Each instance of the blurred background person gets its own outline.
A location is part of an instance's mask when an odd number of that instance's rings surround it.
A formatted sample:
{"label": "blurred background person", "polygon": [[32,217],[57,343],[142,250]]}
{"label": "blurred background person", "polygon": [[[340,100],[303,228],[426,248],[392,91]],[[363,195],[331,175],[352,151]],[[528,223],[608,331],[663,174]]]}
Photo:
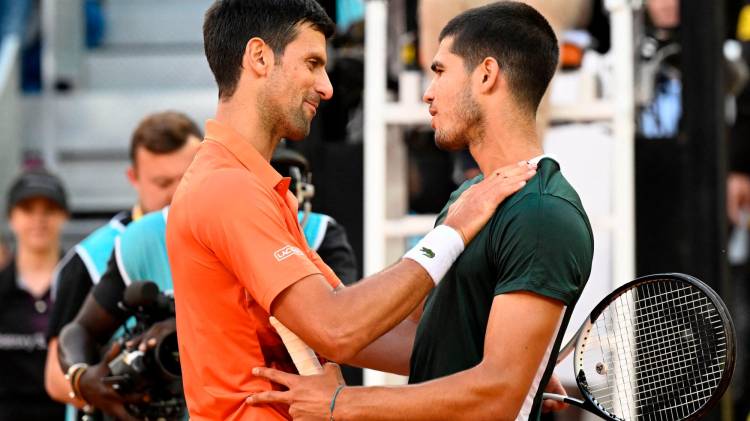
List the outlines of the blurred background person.
{"label": "blurred background person", "polygon": [[44,368],[47,351],[47,345],[44,337],[49,321],[52,305],[50,286],[62,254],[61,243],[61,232],[68,217],[66,193],[61,181],[55,176],[42,170],[22,173],[13,183],[7,198],[8,207],[7,214],[15,245],[15,250],[9,263],[0,273],[0,374],[0,420],[63,420],[65,407],[49,398],[44,388]]}
{"label": "blurred background person", "polygon": [[137,193],[137,202],[132,209],[118,213],[109,222],[92,233],[72,249],[65,258],[54,286],[56,305],[51,316],[48,331],[49,350],[46,378],[47,390],[55,399],[82,407],[83,401],[68,397],[71,390],[60,368],[57,356],[57,337],[64,326],[74,319],[92,287],[98,283],[106,268],[114,247],[115,240],[129,223],[140,218],[143,214],[161,209],[169,204],[175,189],[198,149],[202,133],[193,120],[184,114],[172,110],[147,115],[134,130],[130,143],[129,154],[131,165],[125,175]]}

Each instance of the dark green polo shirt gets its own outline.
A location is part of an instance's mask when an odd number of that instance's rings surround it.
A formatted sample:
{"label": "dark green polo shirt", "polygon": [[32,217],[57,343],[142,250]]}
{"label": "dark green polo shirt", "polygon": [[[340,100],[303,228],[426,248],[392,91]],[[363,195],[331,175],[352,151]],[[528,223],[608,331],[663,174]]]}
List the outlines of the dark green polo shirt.
{"label": "dark green polo shirt", "polygon": [[[593,236],[589,221],[577,194],[560,172],[559,163],[546,157],[539,162],[536,175],[518,192],[504,201],[487,224],[467,247],[426,301],[423,315],[417,331],[410,367],[410,383],[424,382],[474,367],[482,360],[486,327],[494,296],[515,291],[528,291],[564,302],[566,310],[545,368],[537,389],[532,386],[533,406],[527,403],[524,407],[531,420],[539,417],[542,390],[554,368],[556,356],[572,310],[584,287],[590,272],[593,253]],[[438,225],[445,218],[448,207],[471,185],[482,181],[482,175],[466,182],[453,193],[437,220]]]}

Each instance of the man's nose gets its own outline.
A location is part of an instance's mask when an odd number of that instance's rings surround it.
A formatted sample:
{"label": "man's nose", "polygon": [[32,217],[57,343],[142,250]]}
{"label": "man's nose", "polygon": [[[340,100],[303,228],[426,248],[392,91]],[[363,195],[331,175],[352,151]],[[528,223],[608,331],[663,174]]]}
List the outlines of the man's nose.
{"label": "man's nose", "polygon": [[332,98],[333,92],[333,88],[328,75],[327,72],[323,71],[323,75],[316,88],[316,90],[321,97],[321,100],[328,100]]}
{"label": "man's nose", "polygon": [[423,102],[430,104],[433,102],[434,98],[432,86],[432,82],[426,90],[423,95]]}

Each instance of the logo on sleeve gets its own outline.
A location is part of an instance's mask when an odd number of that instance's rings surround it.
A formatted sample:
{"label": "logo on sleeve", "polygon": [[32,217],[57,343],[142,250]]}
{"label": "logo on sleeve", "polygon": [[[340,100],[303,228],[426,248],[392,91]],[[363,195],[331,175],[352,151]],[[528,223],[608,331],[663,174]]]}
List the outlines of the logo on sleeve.
{"label": "logo on sleeve", "polygon": [[293,255],[304,255],[302,251],[298,248],[293,246],[287,245],[278,250],[274,252],[274,256],[277,261],[280,262]]}
{"label": "logo on sleeve", "polygon": [[430,249],[426,247],[422,247],[420,251],[421,251],[423,255],[431,259],[435,257],[435,253]]}

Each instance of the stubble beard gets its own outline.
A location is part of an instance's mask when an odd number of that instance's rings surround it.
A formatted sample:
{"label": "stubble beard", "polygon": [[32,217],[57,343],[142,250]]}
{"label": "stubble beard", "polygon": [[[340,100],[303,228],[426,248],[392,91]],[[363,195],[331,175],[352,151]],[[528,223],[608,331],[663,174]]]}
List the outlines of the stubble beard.
{"label": "stubble beard", "polygon": [[304,104],[301,100],[297,106],[292,105],[288,105],[291,101],[285,103],[281,101],[287,100],[289,95],[282,88],[281,81],[275,78],[269,85],[269,88],[258,100],[259,109],[262,110],[262,119],[264,127],[271,133],[277,135],[274,137],[285,138],[291,140],[301,140],[309,135],[311,124],[311,120],[305,115]]}
{"label": "stubble beard", "polygon": [[474,99],[468,85],[463,91],[456,108],[456,124],[448,128],[437,129],[435,132],[435,142],[437,147],[442,150],[451,151],[456,151],[464,149],[475,142],[479,142],[484,135],[484,117],[478,104]]}

